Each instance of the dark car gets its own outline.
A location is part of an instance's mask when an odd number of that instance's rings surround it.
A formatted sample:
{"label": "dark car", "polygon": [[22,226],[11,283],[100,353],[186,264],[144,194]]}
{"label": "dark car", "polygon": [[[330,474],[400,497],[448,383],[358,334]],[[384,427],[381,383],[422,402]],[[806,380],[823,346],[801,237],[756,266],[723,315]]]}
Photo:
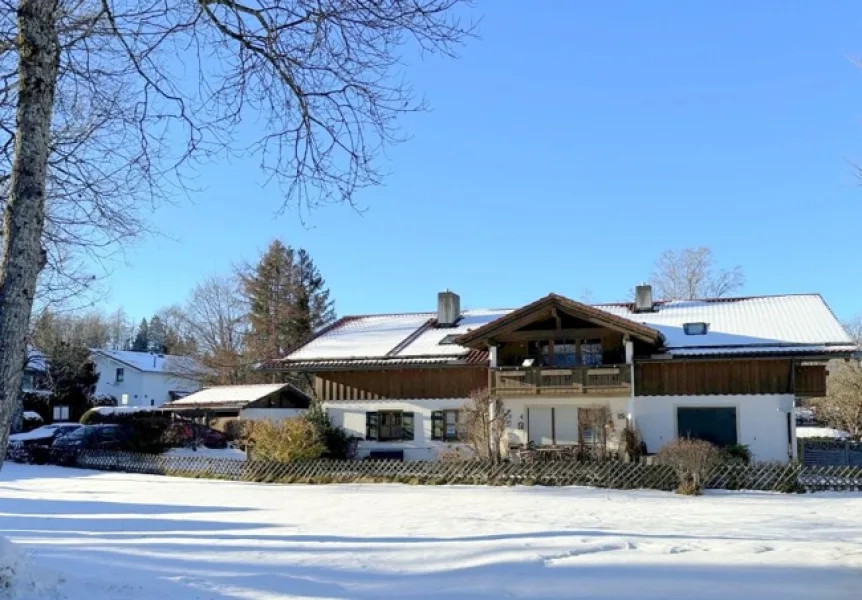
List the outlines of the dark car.
{"label": "dark car", "polygon": [[209,427],[185,421],[179,421],[171,424],[165,434],[165,438],[171,446],[178,447],[195,447],[201,445],[207,448],[214,449],[222,449],[227,448],[228,440],[225,434]]}
{"label": "dark car", "polygon": [[71,433],[81,428],[81,424],[71,423],[58,423],[49,425],[45,425],[24,433],[14,434],[9,437],[9,444],[6,457],[17,462],[28,462],[42,464],[46,462],[52,445],[55,440]]}
{"label": "dark car", "polygon": [[51,449],[51,459],[58,464],[65,465],[72,464],[82,450],[121,450],[131,435],[131,429],[122,425],[110,424],[101,424],[82,427],[76,431],[55,440]]}

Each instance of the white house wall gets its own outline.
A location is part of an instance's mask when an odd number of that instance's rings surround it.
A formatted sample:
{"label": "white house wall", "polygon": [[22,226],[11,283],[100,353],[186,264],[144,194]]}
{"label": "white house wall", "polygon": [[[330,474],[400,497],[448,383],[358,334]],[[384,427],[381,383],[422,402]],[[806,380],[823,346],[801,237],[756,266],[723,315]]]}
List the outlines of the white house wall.
{"label": "white house wall", "polygon": [[[135,368],[103,355],[95,355],[94,360],[99,377],[96,387],[96,395],[113,396],[120,405],[133,406],[160,406],[170,400],[169,392],[176,391],[192,393],[201,389],[201,383],[195,380],[167,373],[149,372],[142,372]],[[124,381],[116,383],[116,368],[124,368]],[[128,403],[123,405],[123,394],[127,395]]]}
{"label": "white house wall", "polygon": [[[462,444],[431,440],[431,416],[434,411],[462,408],[470,399],[464,398],[448,399],[385,400],[365,401],[330,401],[323,404],[333,426],[343,427],[349,434],[361,438],[358,449],[358,457],[363,458],[368,456],[372,450],[403,450],[405,460],[432,460],[438,457],[439,453],[455,447],[465,448]],[[364,440],[366,433],[366,412],[397,410],[414,413],[414,441],[389,441],[383,442]]]}
{"label": "white house wall", "polygon": [[[655,453],[666,443],[677,438],[677,407],[736,407],[737,421],[737,436],[739,443],[749,446],[755,460],[788,462],[788,448],[793,449],[795,445],[788,443],[788,412],[793,413],[794,396],[785,394],[772,395],[743,395],[659,396],[639,396],[634,399],[636,423],[649,453]],[[795,436],[795,420],[791,419],[791,437]]]}
{"label": "white house wall", "polygon": [[256,420],[262,420],[279,421],[303,415],[307,409],[277,408],[250,408],[246,409],[242,409],[239,414],[239,419]]}

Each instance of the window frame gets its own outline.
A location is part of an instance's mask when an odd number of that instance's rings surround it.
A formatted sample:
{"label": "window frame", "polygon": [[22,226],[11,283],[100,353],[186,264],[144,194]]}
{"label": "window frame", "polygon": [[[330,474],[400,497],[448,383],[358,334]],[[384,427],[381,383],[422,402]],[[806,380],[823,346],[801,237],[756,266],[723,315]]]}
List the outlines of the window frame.
{"label": "window frame", "polygon": [[[68,421],[70,417],[70,405],[54,405],[52,408],[52,419],[54,422],[58,422]],[[57,415],[59,410],[59,416]]]}
{"label": "window frame", "polygon": [[[415,440],[415,413],[411,411],[406,411],[398,409],[394,410],[388,410],[366,411],[366,434],[365,438],[367,441],[388,442],[394,442],[411,441]],[[386,437],[382,437],[384,416],[390,416],[397,415],[399,422],[397,425],[397,436],[393,430],[394,424],[388,424],[389,430]]]}
{"label": "window frame", "polygon": [[[454,442],[460,442],[464,440],[463,421],[463,415],[464,411],[461,409],[442,409],[432,412],[432,420],[431,439],[435,441]],[[450,413],[455,415],[455,432],[454,436],[449,435],[447,417]]]}
{"label": "window frame", "polygon": [[115,371],[115,384],[123,383],[125,380],[125,371],[124,367],[117,367]]}

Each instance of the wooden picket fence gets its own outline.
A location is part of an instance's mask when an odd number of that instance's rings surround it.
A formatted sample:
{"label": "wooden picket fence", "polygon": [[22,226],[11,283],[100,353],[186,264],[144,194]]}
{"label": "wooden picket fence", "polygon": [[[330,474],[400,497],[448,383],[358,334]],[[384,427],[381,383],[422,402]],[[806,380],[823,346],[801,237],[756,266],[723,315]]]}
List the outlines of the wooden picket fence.
{"label": "wooden picket fence", "polygon": [[[152,455],[110,451],[85,451],[78,457],[76,466],[90,469],[237,481],[284,483],[333,483],[388,482],[420,484],[585,486],[604,488],[674,490],[678,485],[678,477],[668,466],[616,462],[542,462],[529,464],[506,462],[496,464],[480,461],[420,461],[406,462],[373,460],[351,461],[331,461],[323,460],[289,463],[280,463],[191,456]],[[834,466],[768,465],[719,466],[710,474],[708,487],[715,489],[791,492],[835,490],[862,490],[862,468]]]}

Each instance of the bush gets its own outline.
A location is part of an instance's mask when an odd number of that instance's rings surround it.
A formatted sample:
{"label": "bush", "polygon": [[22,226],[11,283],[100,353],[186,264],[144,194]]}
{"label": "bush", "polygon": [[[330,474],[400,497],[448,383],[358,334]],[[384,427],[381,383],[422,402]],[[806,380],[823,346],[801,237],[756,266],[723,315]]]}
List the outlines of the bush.
{"label": "bush", "polygon": [[646,446],[642,439],[639,430],[628,423],[621,433],[621,446],[624,454],[623,458],[632,462],[638,462],[640,458],[646,454]]}
{"label": "bush", "polygon": [[706,441],[681,438],[663,445],[658,454],[658,462],[673,468],[679,479],[678,493],[689,495],[699,495],[707,482],[707,478],[712,470],[722,462],[722,453],[718,448]]}
{"label": "bush", "polygon": [[324,445],[323,457],[336,460],[352,459],[352,436],[343,428],[332,425],[326,413],[318,402],[314,402],[303,417],[314,429],[318,438]]}
{"label": "bush", "polygon": [[241,440],[245,437],[245,428],[247,422],[236,419],[231,419],[224,422],[223,427],[223,432],[226,438],[229,442],[233,442]]}
{"label": "bush", "polygon": [[288,462],[319,459],[326,449],[315,428],[306,418],[297,417],[275,422],[267,420],[255,421],[249,421],[246,430],[246,443],[252,447],[254,460],[282,462]]}
{"label": "bush", "polygon": [[729,464],[738,464],[749,465],[752,459],[752,453],[747,445],[740,444],[736,444],[725,447],[722,452],[723,454],[724,461]]}

